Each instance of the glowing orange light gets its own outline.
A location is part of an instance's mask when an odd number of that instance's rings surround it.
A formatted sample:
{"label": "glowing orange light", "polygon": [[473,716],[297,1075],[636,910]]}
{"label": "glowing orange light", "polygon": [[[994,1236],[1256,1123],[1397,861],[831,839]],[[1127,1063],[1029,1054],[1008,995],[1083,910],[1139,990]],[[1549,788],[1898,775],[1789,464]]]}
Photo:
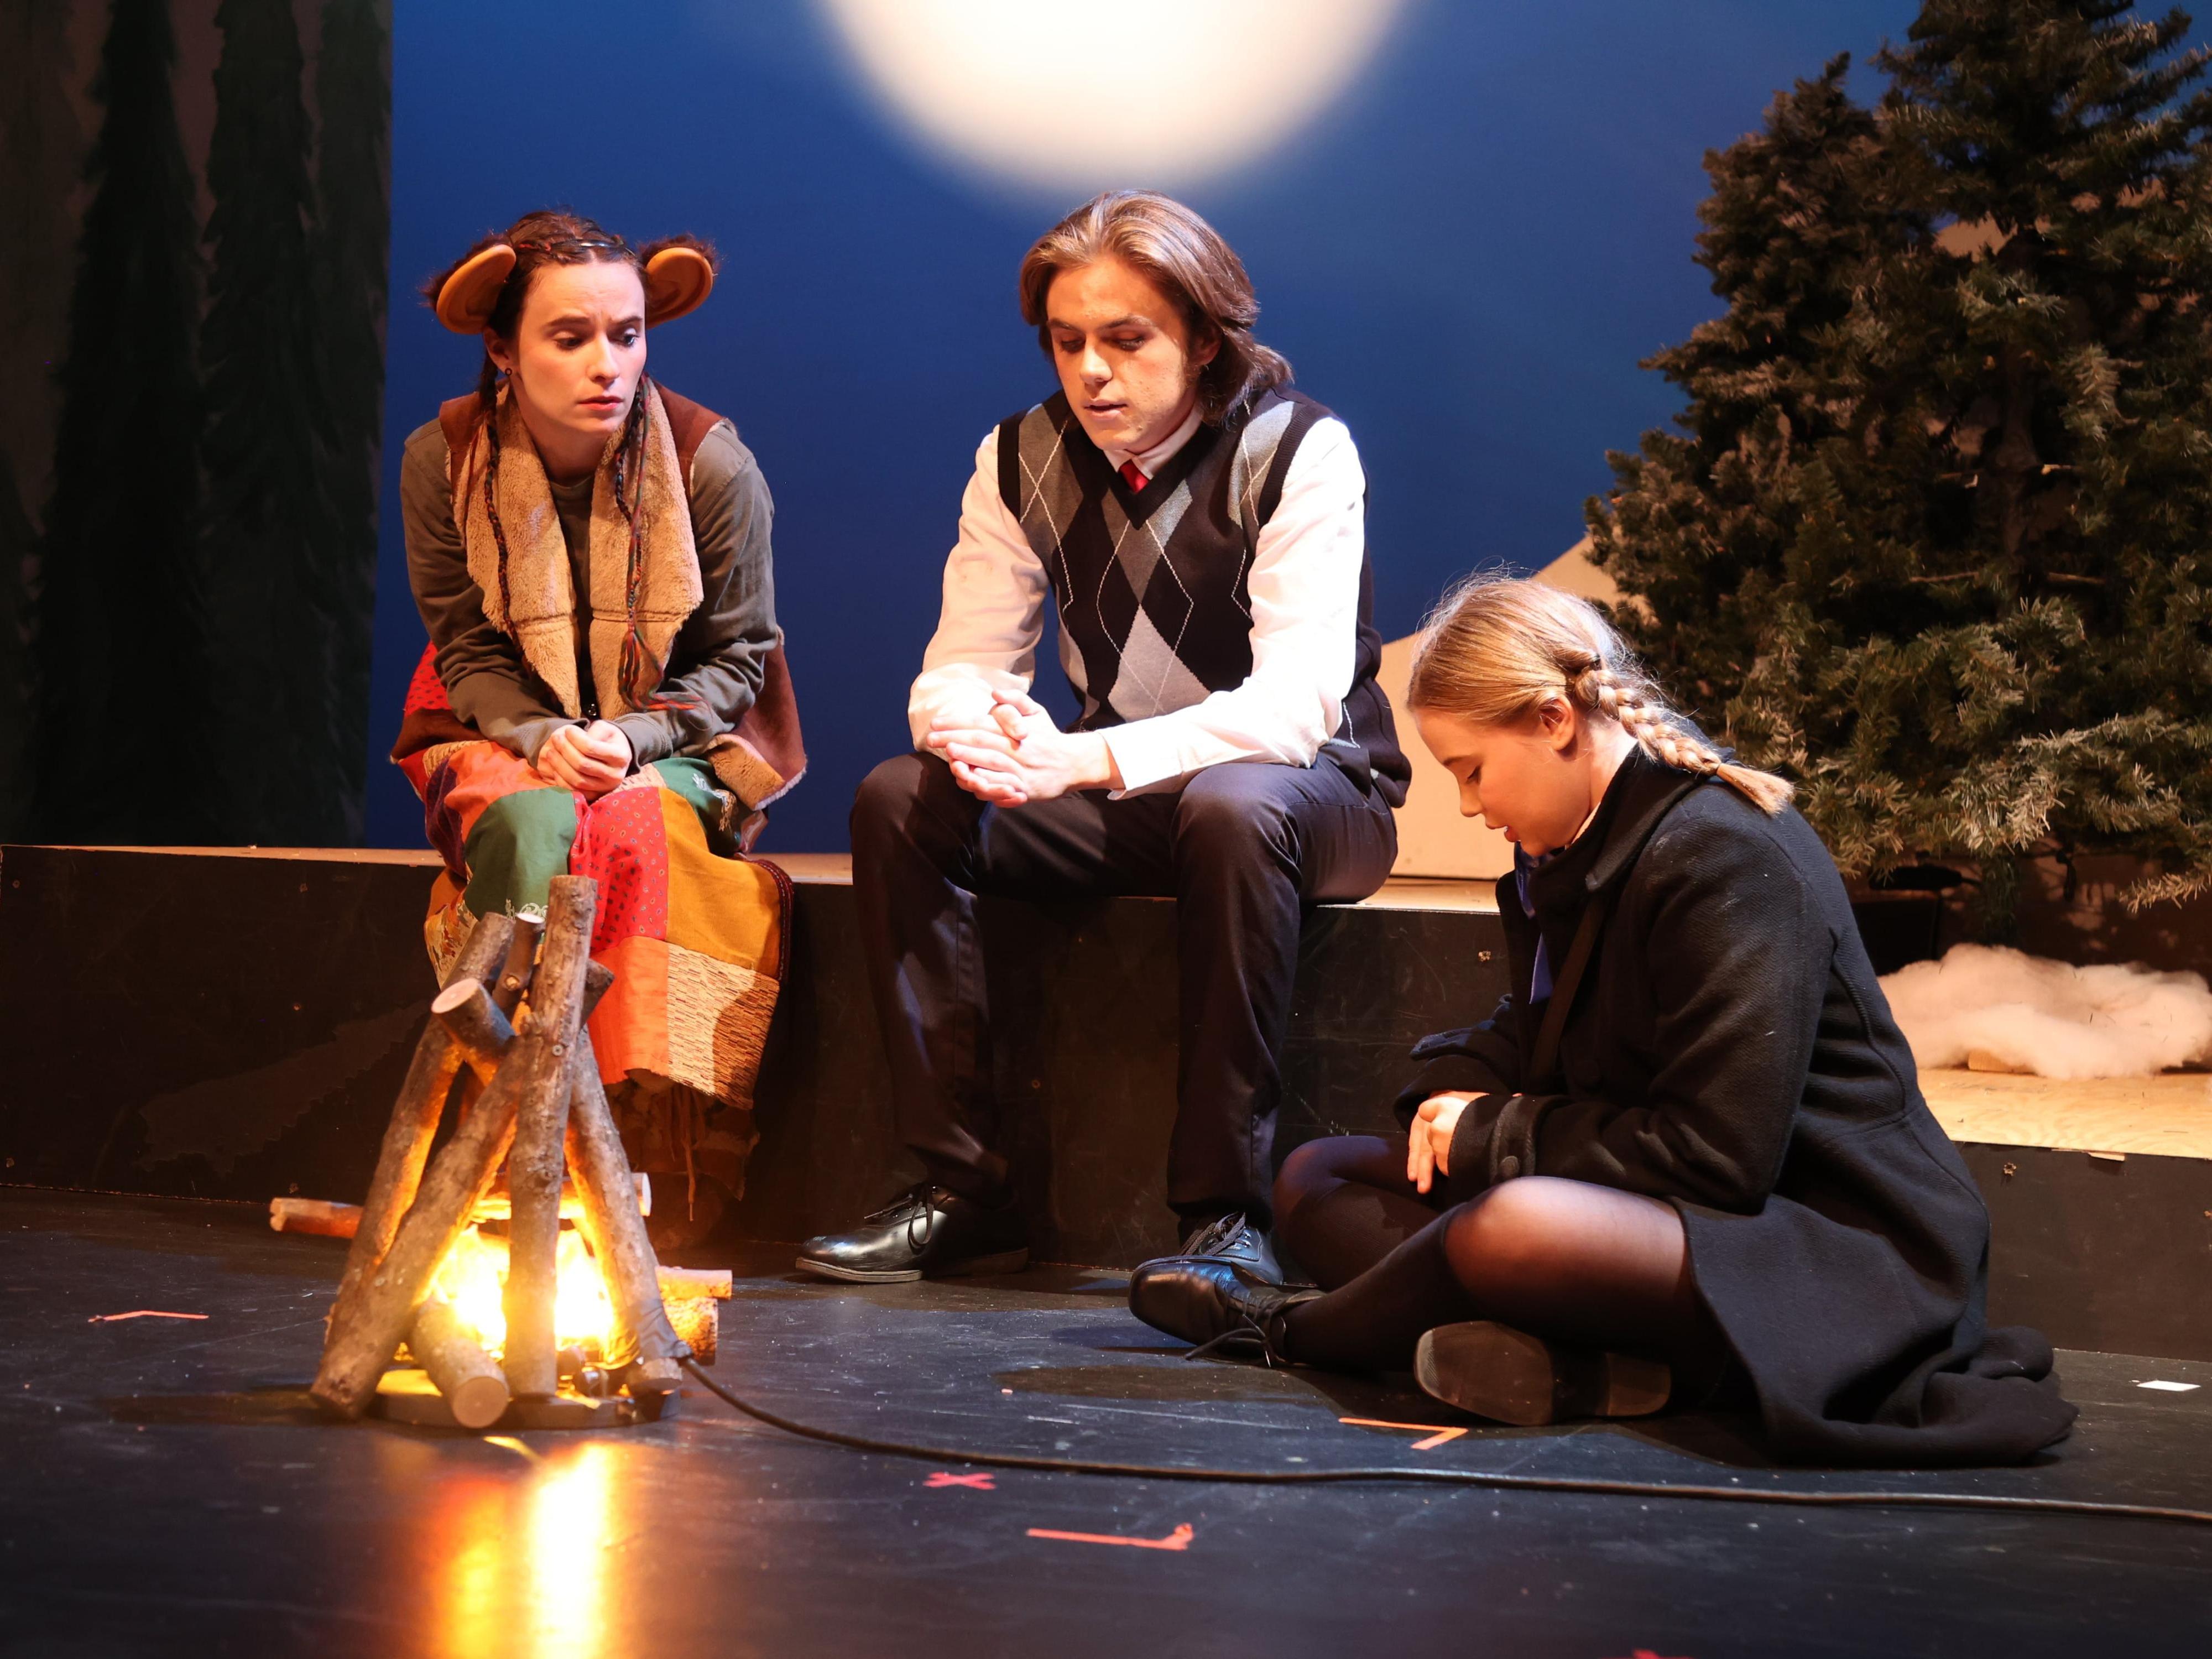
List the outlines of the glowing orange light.
{"label": "glowing orange light", "polygon": [[610,1574],[610,1552],[634,1523],[614,1448],[602,1442],[550,1449],[541,1461],[511,1460],[489,1475],[434,1482],[435,1502],[422,1534],[431,1612],[426,1650],[441,1659],[481,1659],[487,1654],[544,1659],[582,1659],[621,1651],[619,1584]]}
{"label": "glowing orange light", "polygon": [[[504,1350],[505,1324],[502,1301],[508,1263],[508,1241],[471,1227],[463,1233],[437,1274],[436,1292],[452,1304],[462,1322],[473,1330],[486,1352],[497,1358]],[[612,1332],[612,1310],[604,1278],[578,1232],[565,1228],[559,1235],[555,1322],[559,1345],[598,1343],[604,1350]]]}

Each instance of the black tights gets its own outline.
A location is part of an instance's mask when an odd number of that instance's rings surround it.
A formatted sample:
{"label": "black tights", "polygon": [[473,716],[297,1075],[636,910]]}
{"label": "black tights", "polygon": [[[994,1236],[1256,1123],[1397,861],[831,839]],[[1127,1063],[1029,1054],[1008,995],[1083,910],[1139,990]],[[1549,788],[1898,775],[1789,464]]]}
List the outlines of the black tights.
{"label": "black tights", "polygon": [[1678,1395],[1709,1389],[1719,1376],[1725,1345],[1693,1286],[1681,1220],[1668,1204],[1591,1183],[1537,1176],[1509,1181],[1442,1212],[1405,1176],[1405,1146],[1375,1137],[1340,1137],[1303,1145],[1287,1160],[1275,1187],[1278,1231],[1328,1294],[1291,1310],[1285,1328],[1289,1358],[1345,1370],[1407,1370],[1421,1334],[1442,1323],[1492,1319],[1549,1338],[1665,1358],[1676,1370]]}

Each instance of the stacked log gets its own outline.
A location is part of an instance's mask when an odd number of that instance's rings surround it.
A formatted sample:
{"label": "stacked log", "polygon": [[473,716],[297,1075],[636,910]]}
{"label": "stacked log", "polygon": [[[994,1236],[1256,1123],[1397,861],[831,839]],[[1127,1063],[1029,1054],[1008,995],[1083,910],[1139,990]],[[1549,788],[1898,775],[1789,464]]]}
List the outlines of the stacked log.
{"label": "stacked log", "polygon": [[529,1068],[527,1080],[516,1091],[515,1127],[507,1164],[512,1211],[507,1227],[509,1261],[504,1304],[506,1335],[503,1363],[508,1386],[519,1398],[548,1399],[559,1391],[555,1324],[559,1214],[571,1054],[580,1044],[584,980],[595,913],[596,884],[582,878],[556,878],[547,914],[542,961],[530,989],[528,1028],[501,1066],[500,1075],[519,1066]]}
{"label": "stacked log", "polygon": [[[348,1255],[331,1317],[332,1327],[356,1322],[368,1279],[390,1250],[401,1221],[415,1200],[433,1141],[465,1053],[441,1024],[434,1019],[424,1030],[398,1094]],[[482,918],[453,963],[453,979],[481,977],[505,961],[519,931],[513,918],[495,915]]]}
{"label": "stacked log", "polygon": [[512,1395],[505,1372],[484,1352],[447,1303],[434,1296],[426,1298],[416,1312],[406,1339],[409,1351],[441,1393],[459,1426],[474,1429],[489,1427],[506,1413]]}
{"label": "stacked log", "polygon": [[[584,1021],[613,976],[589,958],[597,888],[581,877],[554,878],[543,923],[494,916],[480,921],[441,991],[394,1110],[367,1201],[349,1218],[295,1199],[272,1203],[271,1226],[334,1231],[350,1219],[353,1240],[312,1394],[334,1413],[352,1419],[366,1409],[403,1340],[464,1426],[483,1427],[536,1401],[565,1413],[554,1325],[560,1221],[571,1212],[605,1280],[616,1319],[605,1359],[645,1416],[662,1415],[680,1380],[679,1362],[702,1347],[711,1358],[716,1334],[715,1294],[728,1295],[727,1276],[682,1274],[668,1288],[696,1344],[680,1335],[663,1302],[664,1289],[641,1216],[642,1184],[629,1168],[602,1087]],[[504,1158],[508,1251],[504,1352],[495,1364],[449,1305],[432,1294],[439,1271],[464,1230],[484,1212]],[[434,1159],[428,1154],[449,1097],[459,1097],[457,1127]]]}
{"label": "stacked log", "polygon": [[[270,1230],[346,1239],[356,1237],[363,1212],[362,1205],[286,1195],[270,1200]],[[505,1222],[512,1213],[509,1195],[496,1187],[477,1203],[471,1216],[472,1224],[491,1220]],[[573,1182],[564,1178],[561,1189],[560,1218],[573,1222],[580,1215],[582,1206]],[[642,1172],[635,1172],[633,1177],[641,1216],[652,1214],[649,1177]],[[713,1292],[687,1289],[677,1293],[728,1295],[727,1290]],[[663,1273],[702,1273],[703,1270],[663,1268]],[[720,1278],[726,1282],[730,1275],[723,1269]]]}
{"label": "stacked log", "polygon": [[627,1159],[602,1085],[588,1031],[582,1031],[568,1073],[570,1107],[566,1129],[568,1159],[585,1207],[580,1224],[605,1277],[617,1324],[606,1355],[611,1367],[627,1366],[626,1384],[635,1397],[647,1393],[672,1396],[680,1387],[680,1360],[690,1357],[690,1349],[677,1334],[664,1309],[658,1282],[658,1265],[642,1218],[633,1207],[617,1200],[629,1182]]}

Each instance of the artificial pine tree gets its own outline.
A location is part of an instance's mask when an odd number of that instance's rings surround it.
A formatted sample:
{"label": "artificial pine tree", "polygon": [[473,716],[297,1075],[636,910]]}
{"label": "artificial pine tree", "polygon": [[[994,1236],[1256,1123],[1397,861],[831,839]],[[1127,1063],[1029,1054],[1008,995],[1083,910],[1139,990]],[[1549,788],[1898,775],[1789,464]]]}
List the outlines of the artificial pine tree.
{"label": "artificial pine tree", "polygon": [[[1607,511],[1593,515],[1594,553],[1644,605],[1621,617],[1664,681],[1711,719],[1718,714],[1758,654],[1789,542],[1796,529],[1794,461],[1842,431],[1846,415],[1824,349],[1831,331],[1851,312],[1858,275],[1877,257],[1899,252],[1919,228],[1891,214],[1874,192],[1881,144],[1875,117],[1847,97],[1848,58],[1836,58],[1818,78],[1776,96],[1762,131],[1706,158],[1714,192],[1702,206],[1698,257],[1729,310],[1646,362],[1685,390],[1690,401],[1678,431],[1644,434],[1639,454],[1611,456],[1620,482]],[[1653,625],[1659,618],[1694,620],[1694,626]]]}
{"label": "artificial pine tree", "polygon": [[1872,114],[1849,105],[1839,64],[1775,103],[1765,131],[1714,156],[1699,252],[1729,312],[1653,362],[1688,394],[1682,434],[1649,434],[1638,456],[1615,456],[1616,488],[1589,508],[1594,553],[1637,601],[1620,618],[1669,685],[1752,760],[1796,776],[1803,808],[1850,874],[1880,878],[1917,860],[1972,861],[1990,931],[2008,925],[2019,855],[2125,852],[2153,861],[2129,896],[2137,903],[2212,890],[2212,96],[2196,89],[2206,56],[2178,51],[2188,19],[2137,20],[2124,0],[1928,0],[1905,46],[1877,58],[1892,85]]}
{"label": "artificial pine tree", "polygon": [[386,0],[325,0],[315,81],[319,128],[315,258],[321,389],[329,436],[324,496],[334,527],[328,551],[337,594],[331,672],[338,758],[343,769],[344,840],[360,842],[365,792],[375,581],[389,229],[390,31]]}
{"label": "artificial pine tree", "polygon": [[340,614],[351,601],[326,495],[328,419],[320,389],[312,233],[311,137],[303,97],[303,57],[291,0],[221,0],[215,15],[223,45],[215,75],[216,115],[206,172],[213,206],[205,236],[212,254],[209,304],[199,337],[209,408],[201,453],[208,486],[203,544],[227,679],[223,711],[228,839],[267,844],[340,845],[349,836],[348,778],[332,680]]}
{"label": "artificial pine tree", "polygon": [[194,567],[200,397],[191,349],[198,300],[193,184],[183,152],[170,88],[175,47],[166,0],[114,0],[95,88],[106,110],[88,165],[94,191],[82,228],[57,426],[53,492],[44,520],[36,608],[38,690],[31,820],[23,833],[47,841],[185,842],[207,839],[212,819],[204,769],[213,701],[204,599]]}

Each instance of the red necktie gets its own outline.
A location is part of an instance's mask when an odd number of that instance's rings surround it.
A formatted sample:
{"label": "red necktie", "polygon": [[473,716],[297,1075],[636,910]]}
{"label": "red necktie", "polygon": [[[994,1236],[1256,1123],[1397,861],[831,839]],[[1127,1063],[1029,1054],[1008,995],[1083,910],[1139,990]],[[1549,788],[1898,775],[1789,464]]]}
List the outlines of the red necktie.
{"label": "red necktie", "polygon": [[1146,488],[1149,481],[1146,474],[1138,468],[1133,460],[1124,460],[1119,470],[1120,473],[1133,491],[1140,492]]}

